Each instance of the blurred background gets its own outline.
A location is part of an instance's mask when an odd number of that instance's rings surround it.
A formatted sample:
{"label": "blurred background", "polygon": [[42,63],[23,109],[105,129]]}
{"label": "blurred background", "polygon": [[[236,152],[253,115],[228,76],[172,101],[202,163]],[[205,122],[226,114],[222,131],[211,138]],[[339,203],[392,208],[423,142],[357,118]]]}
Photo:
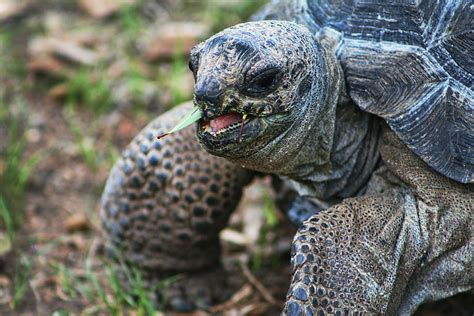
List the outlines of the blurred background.
{"label": "blurred background", "polygon": [[[192,97],[193,79],[187,65],[190,47],[225,27],[247,20],[266,1],[208,0],[198,1],[164,0],[0,0],[0,315],[159,315],[164,306],[151,301],[139,275],[134,278],[133,293],[125,292],[120,286],[111,266],[97,259],[100,249],[96,237],[101,232],[98,218],[99,200],[108,172],[121,152],[141,128],[159,114]],[[203,315],[221,313],[228,315],[275,315],[281,309],[289,281],[289,247],[294,230],[276,209],[265,179],[247,190],[245,199],[221,237],[224,244],[224,259],[230,271],[236,271],[232,299],[208,312],[198,311],[188,315]],[[448,302],[425,309],[425,315],[465,312],[462,306]]]}

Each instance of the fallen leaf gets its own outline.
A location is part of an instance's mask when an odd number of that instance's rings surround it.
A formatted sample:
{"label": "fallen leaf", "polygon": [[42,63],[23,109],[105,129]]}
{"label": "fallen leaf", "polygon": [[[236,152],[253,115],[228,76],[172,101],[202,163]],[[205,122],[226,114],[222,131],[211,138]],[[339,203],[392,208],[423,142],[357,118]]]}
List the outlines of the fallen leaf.
{"label": "fallen leaf", "polygon": [[84,213],[75,213],[66,219],[64,226],[65,230],[70,233],[72,232],[88,230],[92,227],[87,217]]}
{"label": "fallen leaf", "polygon": [[68,92],[67,85],[65,84],[59,84],[55,86],[48,91],[48,95],[54,99],[61,99],[67,96]]}
{"label": "fallen leaf", "polygon": [[51,56],[39,56],[37,57],[33,57],[28,63],[26,67],[29,72],[34,73],[43,73],[59,77],[61,77],[65,75],[64,69],[65,65],[60,61],[56,58]]}

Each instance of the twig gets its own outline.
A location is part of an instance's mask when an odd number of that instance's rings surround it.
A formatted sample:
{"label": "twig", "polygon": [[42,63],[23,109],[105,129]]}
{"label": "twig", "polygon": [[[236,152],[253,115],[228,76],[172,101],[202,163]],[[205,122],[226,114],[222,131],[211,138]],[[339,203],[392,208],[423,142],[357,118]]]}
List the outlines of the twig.
{"label": "twig", "polygon": [[243,272],[245,276],[248,280],[257,290],[263,297],[267,302],[273,305],[277,305],[277,302],[261,282],[256,279],[258,278],[256,278],[245,264],[241,262],[240,264]]}
{"label": "twig", "polygon": [[249,284],[245,284],[242,288],[233,295],[230,299],[223,303],[218,305],[212,306],[209,311],[212,313],[216,313],[221,312],[228,310],[239,302],[252,294],[252,286]]}
{"label": "twig", "polygon": [[263,315],[268,309],[271,305],[267,302],[259,302],[261,303],[256,303],[248,305],[242,308],[240,311],[243,315],[250,315],[248,314],[255,315]]}

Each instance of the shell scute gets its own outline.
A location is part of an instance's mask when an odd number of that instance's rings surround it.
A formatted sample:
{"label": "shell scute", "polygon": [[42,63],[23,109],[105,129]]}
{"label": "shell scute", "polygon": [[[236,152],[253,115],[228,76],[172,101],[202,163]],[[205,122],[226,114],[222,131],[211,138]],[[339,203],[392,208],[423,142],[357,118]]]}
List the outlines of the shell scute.
{"label": "shell scute", "polygon": [[337,53],[345,74],[349,94],[360,108],[383,118],[409,148],[434,169],[446,176],[459,182],[468,183],[474,182],[474,25],[473,13],[474,8],[469,1],[454,0],[434,3],[428,0],[397,3],[390,1],[307,1],[309,17],[317,27],[332,27],[343,34]]}

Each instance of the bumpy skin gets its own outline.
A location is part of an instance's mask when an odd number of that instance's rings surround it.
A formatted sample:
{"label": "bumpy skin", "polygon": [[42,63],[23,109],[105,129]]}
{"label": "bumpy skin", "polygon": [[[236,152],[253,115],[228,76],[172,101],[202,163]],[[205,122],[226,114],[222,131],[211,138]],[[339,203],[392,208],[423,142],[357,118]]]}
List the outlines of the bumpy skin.
{"label": "bumpy skin", "polygon": [[[220,115],[230,112],[254,115],[244,125],[243,142],[236,141],[237,129],[230,128],[214,136],[202,122],[198,130],[198,139],[206,150],[249,168],[278,175],[301,196],[293,206],[309,209],[313,202],[315,215],[303,224],[294,242],[292,283],[284,313],[291,315],[337,313],[404,314],[413,312],[419,304],[429,300],[438,299],[472,288],[472,250],[471,217],[474,191],[471,184],[457,183],[434,171],[402,144],[392,132],[381,132],[382,121],[357,109],[353,101],[346,96],[340,68],[335,58],[338,40],[337,33],[326,29],[315,38],[304,28],[293,23],[270,21],[247,23],[227,29],[197,47],[192,54],[199,98],[194,101],[202,110],[206,120],[218,119]],[[248,87],[254,85],[255,80],[266,73],[267,64],[282,71],[283,75],[276,75],[260,94],[249,96]],[[258,109],[277,104],[280,99],[285,101],[264,115],[258,116]],[[374,173],[377,163],[387,172],[383,177],[381,171]],[[462,173],[470,176],[471,167],[468,163]],[[301,60],[305,60],[305,68],[298,67]],[[334,205],[325,211],[323,204]],[[353,199],[344,199],[351,196],[361,196]]]}
{"label": "bumpy skin", "polygon": [[[364,2],[322,1],[297,0],[273,2],[259,17],[289,20],[246,23],[227,29],[194,48],[191,55],[191,67],[196,80],[194,103],[201,108],[203,116],[196,129],[197,137],[203,148],[211,154],[224,157],[240,166],[281,177],[280,188],[290,188],[299,195],[297,200],[285,204],[296,222],[306,219],[294,239],[292,281],[284,310],[288,315],[361,314],[410,314],[423,302],[442,298],[473,288],[473,222],[474,187],[470,183],[474,180],[472,113],[472,67],[462,59],[472,57],[472,9],[467,1],[447,1],[428,8],[429,0],[405,5]],[[218,265],[217,231],[222,228],[232,207],[226,208],[222,221],[207,217],[206,232],[194,226],[196,217],[186,198],[194,182],[179,180],[169,173],[166,193],[151,198],[147,187],[156,179],[147,175],[148,166],[136,177],[134,172],[127,173],[129,162],[139,170],[143,164],[141,138],[150,148],[152,137],[144,133],[113,170],[104,198],[103,223],[110,240],[124,247],[131,261],[166,275],[168,270],[193,271]],[[231,198],[234,206],[249,175],[227,163],[227,169],[235,171],[233,180],[237,194]],[[185,144],[168,139],[162,155],[183,151]],[[208,126],[237,116],[243,119],[216,132]],[[172,170],[186,154],[178,154],[172,164],[161,164],[158,170]],[[175,111],[157,119],[160,124],[179,115]],[[229,199],[220,191],[213,203],[225,203]],[[226,168],[217,168],[214,172],[223,177]],[[191,141],[187,150],[200,152]],[[215,205],[205,205],[207,215]],[[203,240],[198,249],[193,247],[197,240]],[[124,216],[131,208],[136,216]],[[121,201],[130,206],[120,211]],[[132,218],[136,221],[131,228],[128,222]],[[164,224],[167,231],[157,229]],[[152,224],[144,222],[157,218]]]}
{"label": "bumpy skin", "polygon": [[349,313],[396,315],[412,314],[421,303],[447,297],[472,288],[474,277],[472,269],[474,253],[474,241],[472,237],[474,194],[474,188],[454,182],[434,172],[408,149],[391,131],[386,130],[382,147],[382,157],[387,164],[374,174],[366,196],[347,199],[323,212],[318,213],[303,223],[294,239],[292,255],[292,281],[284,311],[289,315],[322,315],[326,314],[345,315]]}
{"label": "bumpy skin", "polygon": [[[241,195],[242,187],[252,179],[252,173],[230,163],[224,159],[210,155],[201,149],[195,138],[195,128],[187,128],[157,142],[156,137],[173,127],[191,107],[189,103],[178,107],[155,119],[132,141],[112,170],[106,185],[102,200],[101,220],[107,247],[117,249],[121,258],[131,265],[141,268],[151,285],[177,273],[188,273],[186,284],[177,281],[175,292],[170,292],[173,308],[188,309],[195,307],[198,299],[209,305],[217,293],[206,293],[206,289],[212,282],[203,275],[206,271],[218,268],[220,251],[218,233],[225,226],[230,215],[237,205]],[[204,293],[189,293],[186,291],[194,291],[201,282]],[[201,276],[189,277],[199,272]]]}
{"label": "bumpy skin", "polygon": [[463,183],[474,183],[474,109],[474,66],[471,59],[474,54],[474,25],[472,0],[450,0],[434,2],[430,0],[392,2],[388,1],[320,0],[274,0],[255,18],[261,19],[293,21],[305,26],[322,41],[330,33],[338,34],[332,38],[336,47],[335,53],[343,68],[349,95],[361,109],[383,118],[402,141],[433,169],[450,178]]}
{"label": "bumpy skin", "polygon": [[[276,175],[290,179],[300,195],[308,195],[332,202],[354,195],[368,179],[378,159],[378,119],[353,107],[345,93],[341,69],[331,49],[320,44],[307,29],[294,23],[275,21],[245,23],[229,28],[194,48],[191,54],[191,60],[196,78],[195,92],[200,96],[195,98],[195,102],[202,110],[204,119],[209,120],[228,112],[250,114],[243,128],[242,141],[239,141],[239,123],[217,137],[202,128],[202,120],[196,133],[199,141],[206,151],[226,158],[246,168]],[[277,74],[265,92],[256,93],[248,92],[258,75],[266,73],[267,69],[276,69]]]}

